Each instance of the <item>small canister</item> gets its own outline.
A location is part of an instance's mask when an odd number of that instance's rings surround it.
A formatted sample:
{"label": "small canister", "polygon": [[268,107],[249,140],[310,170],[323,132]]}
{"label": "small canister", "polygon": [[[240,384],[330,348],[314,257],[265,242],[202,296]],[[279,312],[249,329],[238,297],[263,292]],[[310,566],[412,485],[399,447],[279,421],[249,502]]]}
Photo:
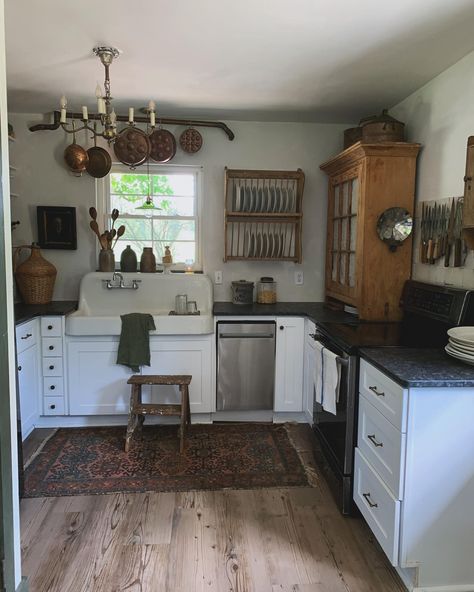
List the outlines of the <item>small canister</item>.
{"label": "small canister", "polygon": [[276,283],[272,277],[261,277],[257,285],[257,303],[262,304],[273,304],[277,302],[277,298]]}
{"label": "small canister", "polygon": [[250,282],[245,280],[241,280],[237,281],[233,281],[231,285],[232,289],[232,302],[235,304],[245,305],[253,303],[253,296],[254,282]]}

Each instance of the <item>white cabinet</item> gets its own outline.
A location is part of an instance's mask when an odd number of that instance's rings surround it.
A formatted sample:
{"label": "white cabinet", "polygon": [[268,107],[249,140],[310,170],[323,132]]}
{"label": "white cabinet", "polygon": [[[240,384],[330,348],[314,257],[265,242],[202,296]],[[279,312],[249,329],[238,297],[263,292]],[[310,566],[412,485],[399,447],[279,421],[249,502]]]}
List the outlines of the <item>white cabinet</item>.
{"label": "white cabinet", "polygon": [[64,332],[65,320],[63,316],[45,316],[40,319],[42,362],[42,393],[43,395],[42,414],[47,416],[58,415],[65,415],[66,411],[65,369],[64,358]]}
{"label": "white cabinet", "polygon": [[38,320],[34,319],[20,325],[16,329],[17,353],[17,371],[20,406],[22,433],[23,440],[29,435],[35,426],[40,414],[40,381],[39,356],[37,340],[38,328]]}
{"label": "white cabinet", "polygon": [[312,335],[314,335],[316,330],[316,326],[311,320],[305,320],[305,326],[304,349],[304,364],[303,387],[303,409],[306,421],[311,425],[313,424],[314,383],[315,361],[316,352],[315,347],[315,341]]}
{"label": "white cabinet", "polygon": [[[68,379],[69,409],[70,415],[95,415],[128,414],[131,387],[126,382],[133,373],[129,368],[116,364],[118,345],[118,338],[97,339],[68,338],[67,351],[69,371]],[[176,338],[158,337],[150,337],[151,366],[142,368],[142,374],[192,374],[190,388],[190,404],[192,413],[208,413],[213,410],[212,406],[215,396],[212,392],[212,335]],[[164,402],[173,401],[177,395],[172,387],[154,387],[153,392],[143,389],[144,401],[159,400]]]}
{"label": "white cabinet", "polygon": [[474,513],[471,508],[474,497],[474,431],[472,427],[474,415],[474,388],[439,387],[435,388],[404,388],[363,359],[360,366],[358,442],[355,457],[354,500],[387,555],[410,589],[424,592],[474,590],[474,563],[471,556],[474,545]]}
{"label": "white cabinet", "polygon": [[304,354],[304,319],[300,317],[276,317],[276,324],[277,328],[276,345],[275,392],[275,399],[274,412],[303,412],[303,376]]}

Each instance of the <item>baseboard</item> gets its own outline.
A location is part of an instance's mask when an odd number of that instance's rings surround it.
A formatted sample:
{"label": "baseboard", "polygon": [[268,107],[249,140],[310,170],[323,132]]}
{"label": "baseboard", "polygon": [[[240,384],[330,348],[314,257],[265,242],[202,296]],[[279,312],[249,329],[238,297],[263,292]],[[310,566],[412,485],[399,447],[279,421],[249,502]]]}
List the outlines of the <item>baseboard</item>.
{"label": "baseboard", "polygon": [[[92,416],[43,416],[39,418],[34,427],[41,428],[81,427],[114,426],[126,426],[128,421],[128,415],[96,415]],[[146,424],[150,425],[163,424],[179,424],[180,420],[178,417],[168,417],[150,416],[146,418]],[[212,423],[211,414],[201,413],[203,414],[192,414],[191,419],[192,423]]]}

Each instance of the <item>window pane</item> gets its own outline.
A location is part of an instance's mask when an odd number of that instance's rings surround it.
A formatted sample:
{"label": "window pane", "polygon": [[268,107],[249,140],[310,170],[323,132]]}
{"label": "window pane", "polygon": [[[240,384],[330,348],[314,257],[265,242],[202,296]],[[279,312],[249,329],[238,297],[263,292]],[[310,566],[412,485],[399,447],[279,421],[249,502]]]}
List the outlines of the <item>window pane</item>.
{"label": "window pane", "polygon": [[164,241],[155,243],[155,253],[157,257],[157,263],[161,263],[161,258],[164,256],[165,246],[169,244],[172,254],[174,263],[184,263],[188,262],[193,263],[196,259],[196,242],[170,242]]}
{"label": "window pane", "polygon": [[153,183],[153,195],[168,195],[191,196],[195,196],[195,178],[194,174],[190,173],[176,174],[173,173],[165,175],[152,175]]}
{"label": "window pane", "polygon": [[174,241],[180,240],[183,241],[195,241],[195,224],[194,220],[154,220],[153,222],[153,239],[156,241],[168,241],[168,244]]}
{"label": "window pane", "polygon": [[130,245],[135,252],[137,256],[138,266],[138,271],[139,269],[140,260],[144,247],[153,247],[152,241],[144,241],[124,239],[120,239],[117,243],[114,249],[115,261],[119,264],[122,251],[126,248],[127,245]]}
{"label": "window pane", "polygon": [[123,240],[152,240],[152,220],[143,218],[141,219],[119,219],[120,225],[124,225],[126,229],[123,236]]}

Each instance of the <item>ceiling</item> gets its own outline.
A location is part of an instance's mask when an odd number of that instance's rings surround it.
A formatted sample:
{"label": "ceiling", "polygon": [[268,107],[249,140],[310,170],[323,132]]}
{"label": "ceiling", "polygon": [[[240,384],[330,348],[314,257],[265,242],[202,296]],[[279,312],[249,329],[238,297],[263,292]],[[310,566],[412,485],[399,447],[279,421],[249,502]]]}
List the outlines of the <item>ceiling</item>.
{"label": "ceiling", "polygon": [[68,108],[78,110],[83,103],[93,110],[96,83],[103,83],[103,68],[91,50],[96,44],[112,45],[124,52],[111,66],[112,94],[119,109],[143,106],[153,97],[162,116],[282,121],[350,122],[395,104],[474,49],[474,2],[470,0],[399,0],[395,2],[335,0],[156,0],[99,2],[92,0],[72,3],[61,0],[5,0],[7,47],[8,97],[10,111],[34,113],[52,112],[63,93],[69,98]]}

